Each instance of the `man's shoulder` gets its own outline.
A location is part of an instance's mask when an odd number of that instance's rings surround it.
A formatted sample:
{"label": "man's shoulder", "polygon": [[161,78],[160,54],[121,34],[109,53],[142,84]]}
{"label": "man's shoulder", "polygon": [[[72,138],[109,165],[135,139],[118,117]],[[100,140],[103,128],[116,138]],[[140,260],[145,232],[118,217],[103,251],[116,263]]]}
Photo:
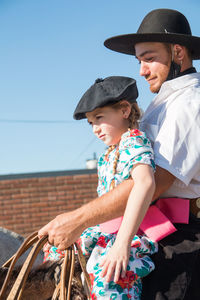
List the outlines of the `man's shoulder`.
{"label": "man's shoulder", "polygon": [[165,100],[166,101],[174,106],[182,105],[184,104],[186,105],[187,103],[193,105],[200,105],[200,73],[191,73],[193,74],[188,74],[167,82],[166,83],[162,92],[166,92],[166,90],[168,90],[168,94]]}
{"label": "man's shoulder", "polygon": [[193,73],[191,74],[185,75],[175,79],[165,82],[162,86],[160,91],[152,101],[147,108],[142,118],[141,123],[152,122],[157,124],[158,120],[169,117],[170,118],[177,115],[181,116],[183,112],[195,111],[195,114],[200,112],[200,73]]}
{"label": "man's shoulder", "polygon": [[180,94],[188,91],[195,92],[200,90],[200,73],[190,73],[192,74],[187,74],[172,80],[168,82],[168,88],[171,88],[174,92],[178,91],[182,92]]}

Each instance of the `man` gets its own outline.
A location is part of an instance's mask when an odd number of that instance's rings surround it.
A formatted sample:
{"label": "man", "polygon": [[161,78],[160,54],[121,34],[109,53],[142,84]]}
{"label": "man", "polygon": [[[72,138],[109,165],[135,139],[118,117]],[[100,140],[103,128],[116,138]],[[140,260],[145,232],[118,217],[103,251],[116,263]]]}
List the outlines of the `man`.
{"label": "man", "polygon": [[[141,127],[149,136],[154,147],[155,161],[157,166],[156,181],[158,193],[163,198],[168,197],[185,198],[190,199],[190,217],[189,224],[176,224],[177,231],[159,242],[159,252],[153,257],[157,268],[143,281],[143,299],[154,300],[168,299],[172,300],[188,299],[192,300],[200,299],[200,288],[199,284],[200,272],[200,141],[198,137],[200,133],[200,76],[192,65],[192,59],[200,59],[200,38],[192,36],[187,18],[177,11],[165,9],[157,9],[149,13],[142,22],[136,34],[123,35],[110,38],[105,41],[105,46],[118,52],[135,55],[141,64],[140,75],[145,77],[150,87],[151,92],[158,94],[147,109],[141,121]],[[171,199],[171,203],[177,200]]]}
{"label": "man", "polygon": [[[192,59],[200,59],[200,38],[192,37],[188,23],[183,15],[175,11],[160,9],[152,12],[146,16],[136,34],[114,37],[105,41],[105,46],[113,50],[137,56],[141,64],[141,74],[149,82],[151,91],[158,94],[145,113],[141,125],[147,132],[153,143],[157,167],[155,176],[156,188],[154,199],[161,197],[179,197],[193,199],[191,207],[194,214],[199,213],[196,204],[196,200],[200,195],[200,144],[198,140],[198,129],[200,129],[200,77],[192,66]],[[178,230],[161,241],[159,251],[155,258],[156,270],[144,280],[144,287],[143,300],[159,300],[163,299],[176,300],[199,299],[200,291],[198,285],[200,269],[199,253],[200,237],[200,219],[191,215],[190,224],[175,224]],[[60,249],[64,249],[77,239],[85,228],[92,226],[122,215],[126,204],[127,199],[133,184],[132,180],[127,180],[110,192],[100,197],[72,212],[65,213],[58,216],[40,230],[39,235],[49,234],[49,243],[56,245]],[[178,100],[176,105],[176,96]]]}

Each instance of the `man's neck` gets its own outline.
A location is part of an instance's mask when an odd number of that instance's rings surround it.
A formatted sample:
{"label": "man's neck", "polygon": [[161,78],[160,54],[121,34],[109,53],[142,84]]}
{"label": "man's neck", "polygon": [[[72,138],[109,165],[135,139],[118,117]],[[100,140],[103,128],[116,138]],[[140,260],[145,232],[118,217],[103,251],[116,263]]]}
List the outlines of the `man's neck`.
{"label": "man's neck", "polygon": [[[169,80],[175,79],[180,77],[186,75],[190,74],[195,73],[197,72],[195,68],[195,67],[192,66],[188,68],[181,72],[179,72],[179,74],[175,76],[175,77],[170,79],[168,75],[168,77],[165,82]],[[159,92],[160,91],[156,92],[159,93]]]}
{"label": "man's neck", "polygon": [[181,72],[180,73],[178,76],[178,77],[193,73],[196,73],[197,72],[195,68],[196,67],[191,66],[191,67]]}
{"label": "man's neck", "polygon": [[181,72],[181,66],[177,64],[174,62],[172,62],[171,65],[169,73],[167,78],[166,81],[174,79],[179,77],[185,75],[193,73],[194,73],[198,72],[196,70],[193,66],[191,66],[185,69]]}

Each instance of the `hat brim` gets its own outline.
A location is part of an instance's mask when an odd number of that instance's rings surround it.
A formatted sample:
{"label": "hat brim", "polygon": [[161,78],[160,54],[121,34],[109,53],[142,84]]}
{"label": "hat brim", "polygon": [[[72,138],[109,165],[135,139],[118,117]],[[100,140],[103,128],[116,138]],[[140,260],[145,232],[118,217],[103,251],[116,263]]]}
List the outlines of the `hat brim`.
{"label": "hat brim", "polygon": [[147,42],[156,42],[167,43],[178,44],[182,45],[186,47],[190,50],[192,57],[193,61],[194,60],[200,59],[200,37],[193,36],[181,34],[163,33],[141,33],[139,34],[129,34],[116,36],[109,38],[105,40],[104,45],[108,48],[114,51],[122,53],[131,55],[135,55],[135,52],[134,45],[138,43]]}

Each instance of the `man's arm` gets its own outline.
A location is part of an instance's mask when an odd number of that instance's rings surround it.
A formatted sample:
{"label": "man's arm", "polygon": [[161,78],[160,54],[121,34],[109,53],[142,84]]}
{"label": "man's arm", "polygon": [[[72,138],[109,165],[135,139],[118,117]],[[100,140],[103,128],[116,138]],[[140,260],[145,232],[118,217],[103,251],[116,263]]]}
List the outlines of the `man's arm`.
{"label": "man's arm", "polygon": [[156,185],[156,189],[152,200],[155,200],[159,198],[165,191],[169,189],[169,188],[173,183],[176,178],[175,176],[166,170],[158,166],[156,166],[155,179]]}
{"label": "man's arm", "polygon": [[38,235],[40,237],[47,234],[49,243],[57,247],[62,251],[68,247],[79,238],[81,234],[86,228],[102,223],[106,221],[123,215],[126,205],[128,197],[133,186],[133,179],[128,179],[123,182],[114,189],[100,197],[93,200],[77,209],[73,211],[64,213],[59,215],[40,230]]}
{"label": "man's arm", "polygon": [[[102,223],[106,221],[123,215],[125,210],[126,204],[130,193],[134,184],[132,179],[128,179],[123,182],[114,189],[100,197],[97,198],[88,203],[73,211],[64,213],[59,215],[54,219],[42,228],[39,232],[39,237],[47,234],[49,243],[57,247],[61,250],[65,249],[78,239],[83,231],[87,228]],[[172,174],[158,166],[157,167],[155,175],[156,189],[154,195],[153,200],[157,199],[159,196],[171,186],[175,179],[175,178]]]}

